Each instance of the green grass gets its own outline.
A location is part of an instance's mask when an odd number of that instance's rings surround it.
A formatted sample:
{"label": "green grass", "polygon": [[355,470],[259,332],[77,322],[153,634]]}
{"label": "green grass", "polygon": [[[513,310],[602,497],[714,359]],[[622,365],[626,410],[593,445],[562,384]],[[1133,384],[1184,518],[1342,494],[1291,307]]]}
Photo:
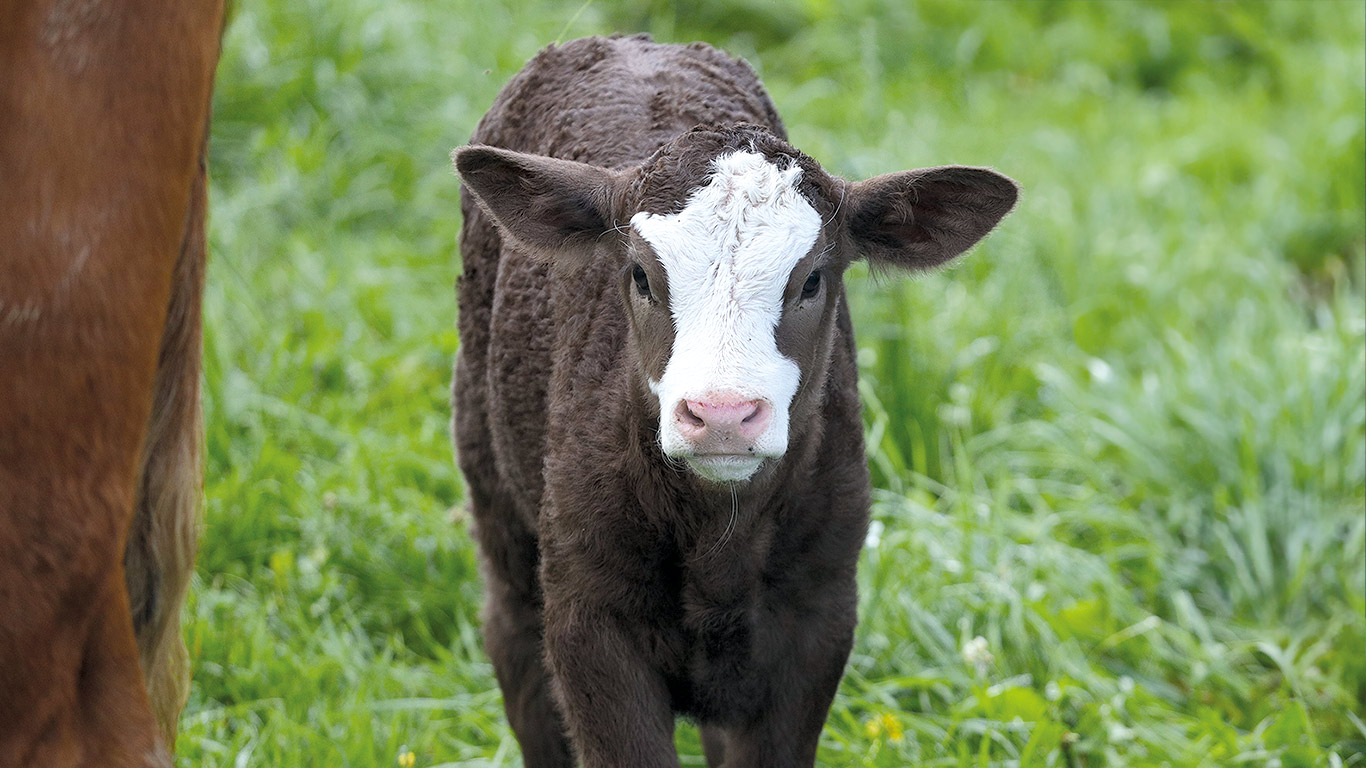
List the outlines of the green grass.
{"label": "green grass", "polygon": [[[995,165],[1025,187],[1020,209],[958,268],[914,280],[852,277],[876,500],[874,532],[862,562],[862,626],[819,753],[822,766],[1366,765],[1366,82],[1362,3],[968,3],[855,0],[508,4],[317,0],[272,4],[240,0],[225,38],[213,132],[212,260],[206,304],[207,527],[186,627],[195,676],[178,746],[182,766],[389,766],[410,749],[418,766],[520,764],[478,632],[480,586],[448,437],[448,379],[454,351],[459,189],[447,163],[509,76],[544,44],[592,33],[650,30],[661,40],[704,39],[747,57],[763,75],[797,145],[848,177],[950,162]],[[679,726],[685,765],[701,765],[695,730]]]}

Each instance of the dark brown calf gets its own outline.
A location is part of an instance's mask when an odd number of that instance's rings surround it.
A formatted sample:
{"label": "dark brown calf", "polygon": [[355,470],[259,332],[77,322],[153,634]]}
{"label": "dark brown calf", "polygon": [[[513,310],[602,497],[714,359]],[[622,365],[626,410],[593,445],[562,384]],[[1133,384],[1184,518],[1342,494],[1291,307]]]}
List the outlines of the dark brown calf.
{"label": "dark brown calf", "polygon": [[506,87],[455,162],[464,183],[459,355],[454,386],[455,434],[487,580],[486,641],[527,765],[641,768],[678,765],[672,731],[677,714],[699,721],[710,766],[809,766],[853,640],[856,617],[856,563],[867,525],[869,497],[853,339],[841,277],[855,258],[910,269],[933,267],[958,255],[990,231],[1015,203],[1016,185],[985,169],[950,167],[897,173],[854,184],[831,176],[789,144],[772,105],[748,66],[703,45],[667,46],[636,38],[581,40],[544,50]]}
{"label": "dark brown calf", "polygon": [[169,766],[176,719],[188,689],[187,664],[178,619],[194,557],[200,484],[199,423],[200,304],[205,252],[205,147],[211,87],[223,18],[222,0],[0,0],[0,766]]}

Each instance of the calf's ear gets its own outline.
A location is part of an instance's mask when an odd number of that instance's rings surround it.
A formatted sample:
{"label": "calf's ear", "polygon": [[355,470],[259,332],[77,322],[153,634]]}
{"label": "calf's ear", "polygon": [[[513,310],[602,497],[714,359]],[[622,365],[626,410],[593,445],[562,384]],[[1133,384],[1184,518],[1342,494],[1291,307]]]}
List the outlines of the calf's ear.
{"label": "calf's ear", "polygon": [[492,217],[504,235],[522,244],[539,257],[551,260],[590,258],[602,235],[613,230],[613,204],[620,177],[619,173],[593,165],[479,145],[457,148],[452,154],[455,168],[466,188]]}
{"label": "calf's ear", "polygon": [[888,174],[852,184],[846,199],[848,228],[857,248],[874,264],[921,270],[942,264],[961,254],[990,232],[1012,208],[1017,200],[1018,188],[1014,181],[989,169],[958,166],[946,166]]}

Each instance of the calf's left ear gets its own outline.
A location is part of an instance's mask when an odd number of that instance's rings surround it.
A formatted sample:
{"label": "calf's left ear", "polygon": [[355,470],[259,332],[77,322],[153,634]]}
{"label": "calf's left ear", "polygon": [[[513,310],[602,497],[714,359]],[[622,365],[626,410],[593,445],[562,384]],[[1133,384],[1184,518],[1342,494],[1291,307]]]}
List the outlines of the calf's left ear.
{"label": "calf's left ear", "polygon": [[961,166],[946,166],[888,174],[852,184],[845,202],[849,230],[857,248],[873,263],[917,270],[935,267],[961,254],[989,233],[1013,207],[1018,197],[1018,187],[1011,179],[987,169]]}

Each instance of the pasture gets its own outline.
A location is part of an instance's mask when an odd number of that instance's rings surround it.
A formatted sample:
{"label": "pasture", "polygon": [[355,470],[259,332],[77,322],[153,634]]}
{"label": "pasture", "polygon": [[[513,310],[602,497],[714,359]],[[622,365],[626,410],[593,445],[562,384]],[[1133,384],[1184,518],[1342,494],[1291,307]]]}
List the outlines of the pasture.
{"label": "pasture", "polygon": [[[1366,5],[1335,0],[1204,4],[714,0],[513,4],[303,0],[236,3],[219,67],[211,148],[210,268],[205,304],[206,528],[185,624],[194,680],[178,743],[178,763],[197,766],[520,766],[479,632],[480,585],[448,432],[460,197],[448,162],[507,79],[544,44],[595,33],[650,31],[661,41],[707,40],[753,63],[785,119],[793,144],[847,178],[944,163],[991,165],[1019,181],[1025,193],[1016,212],[957,268],[915,280],[868,274],[850,277],[876,505],[860,574],[862,625],[820,748],[821,766],[1366,765],[1366,46]],[[679,725],[684,764],[702,765],[695,730]]]}

